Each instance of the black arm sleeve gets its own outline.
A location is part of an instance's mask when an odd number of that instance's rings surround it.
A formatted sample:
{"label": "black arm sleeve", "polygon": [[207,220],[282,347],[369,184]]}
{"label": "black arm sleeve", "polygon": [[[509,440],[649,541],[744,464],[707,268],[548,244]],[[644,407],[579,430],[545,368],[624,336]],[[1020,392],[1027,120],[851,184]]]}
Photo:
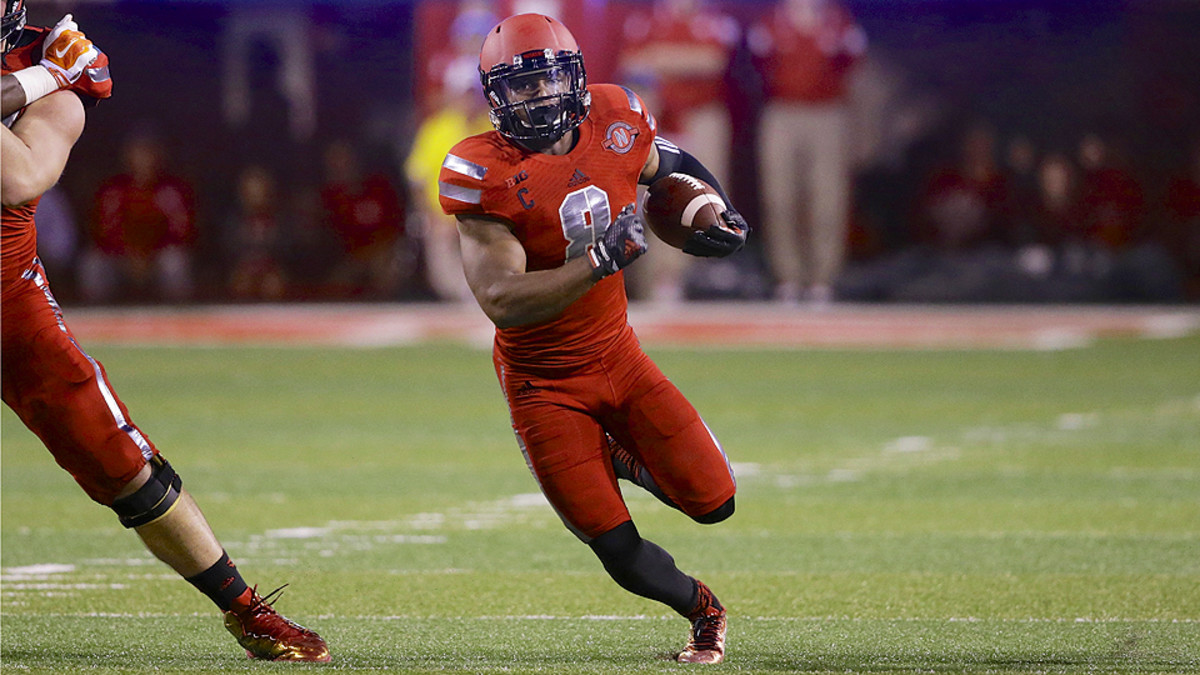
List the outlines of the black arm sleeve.
{"label": "black arm sleeve", "polygon": [[650,184],[672,173],[683,173],[700,179],[715,189],[729,209],[733,209],[732,203],[723,188],[715,177],[698,159],[661,136],[654,140],[659,154],[659,163],[658,172],[645,184]]}

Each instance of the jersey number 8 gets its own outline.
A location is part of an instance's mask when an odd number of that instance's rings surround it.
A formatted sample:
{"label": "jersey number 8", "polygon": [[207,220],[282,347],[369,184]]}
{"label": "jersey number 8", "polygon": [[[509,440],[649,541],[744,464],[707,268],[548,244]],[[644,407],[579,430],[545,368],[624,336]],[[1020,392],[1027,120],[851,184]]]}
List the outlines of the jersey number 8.
{"label": "jersey number 8", "polygon": [[597,186],[589,185],[568,194],[564,199],[559,209],[560,220],[564,236],[568,243],[566,249],[564,262],[585,255],[587,250],[608,227],[611,222],[611,210],[607,193]]}

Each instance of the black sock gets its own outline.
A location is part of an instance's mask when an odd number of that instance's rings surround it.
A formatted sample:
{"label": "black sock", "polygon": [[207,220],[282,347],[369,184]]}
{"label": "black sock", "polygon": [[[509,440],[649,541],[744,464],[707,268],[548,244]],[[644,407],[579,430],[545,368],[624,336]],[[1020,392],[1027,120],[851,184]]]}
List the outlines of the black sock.
{"label": "black sock", "polygon": [[185,579],[207,596],[223,611],[229,610],[234,599],[241,595],[248,587],[236,567],[224,550],[220,559],[204,572]]}

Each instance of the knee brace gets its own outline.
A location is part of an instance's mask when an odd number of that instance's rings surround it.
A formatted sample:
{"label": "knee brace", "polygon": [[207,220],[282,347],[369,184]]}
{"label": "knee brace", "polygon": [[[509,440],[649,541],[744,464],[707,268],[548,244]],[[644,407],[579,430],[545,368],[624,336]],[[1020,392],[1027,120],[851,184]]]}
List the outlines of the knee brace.
{"label": "knee brace", "polygon": [[133,493],[115,500],[111,507],[118,516],[122,525],[127,528],[136,528],[150,523],[167,514],[175,504],[181,495],[181,479],[166,460],[157,454],[150,460],[151,474],[146,483]]}
{"label": "knee brace", "polygon": [[693,520],[702,524],[714,524],[722,521],[730,517],[734,512],[735,507],[734,502],[734,497],[730,497],[726,502],[709,513],[693,517]]}

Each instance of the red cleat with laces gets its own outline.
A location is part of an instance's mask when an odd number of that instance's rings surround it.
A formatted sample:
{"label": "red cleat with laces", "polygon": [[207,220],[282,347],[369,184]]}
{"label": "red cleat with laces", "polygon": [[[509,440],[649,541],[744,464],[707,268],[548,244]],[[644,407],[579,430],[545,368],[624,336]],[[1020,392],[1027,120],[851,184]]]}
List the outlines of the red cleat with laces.
{"label": "red cleat with laces", "polygon": [[259,596],[255,588],[249,588],[236,599],[230,609],[224,613],[224,625],[245,650],[250,658],[275,661],[329,662],[331,658],[326,642],[318,634],[283,617],[271,606],[285,586],[272,591],[265,597]]}
{"label": "red cleat with laces", "polygon": [[723,662],[725,647],[725,639],[727,622],[725,610],[707,586],[701,582],[697,581],[699,597],[696,609],[687,617],[692,623],[689,640],[684,650],[676,656],[679,663],[716,664]]}

